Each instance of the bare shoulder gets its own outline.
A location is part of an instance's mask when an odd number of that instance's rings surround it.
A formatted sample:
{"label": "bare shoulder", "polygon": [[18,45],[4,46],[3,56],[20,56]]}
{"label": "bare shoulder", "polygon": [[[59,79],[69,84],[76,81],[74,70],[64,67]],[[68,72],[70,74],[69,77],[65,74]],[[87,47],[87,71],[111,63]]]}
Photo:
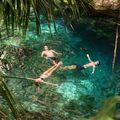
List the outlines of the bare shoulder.
{"label": "bare shoulder", "polygon": [[45,54],[47,52],[43,51],[42,52],[41,54]]}

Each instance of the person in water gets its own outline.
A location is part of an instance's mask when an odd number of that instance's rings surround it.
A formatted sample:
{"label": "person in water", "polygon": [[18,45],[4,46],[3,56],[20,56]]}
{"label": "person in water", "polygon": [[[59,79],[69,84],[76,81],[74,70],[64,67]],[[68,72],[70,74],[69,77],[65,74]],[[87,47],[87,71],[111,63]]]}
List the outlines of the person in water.
{"label": "person in water", "polygon": [[35,79],[35,84],[38,85],[39,85],[39,83],[43,81],[47,78],[52,75],[52,74],[62,63],[63,62],[59,62],[59,63],[54,65],[46,71],[45,72],[41,74],[39,78]]}
{"label": "person in water", "polygon": [[90,63],[86,64],[82,66],[76,65],[66,66],[62,69],[67,70],[77,69],[81,70],[91,67],[93,68],[92,73],[93,74],[94,74],[96,66],[101,64],[100,63],[99,61],[92,61],[90,58],[89,54],[87,54],[87,57]]}
{"label": "person in water", "polygon": [[60,62],[60,60],[54,56],[56,55],[54,54],[62,54],[60,53],[59,53],[53,50],[48,48],[49,47],[45,45],[44,47],[44,51],[42,51],[41,56],[41,57],[45,57],[45,58],[50,60],[54,63],[52,64],[56,64]]}

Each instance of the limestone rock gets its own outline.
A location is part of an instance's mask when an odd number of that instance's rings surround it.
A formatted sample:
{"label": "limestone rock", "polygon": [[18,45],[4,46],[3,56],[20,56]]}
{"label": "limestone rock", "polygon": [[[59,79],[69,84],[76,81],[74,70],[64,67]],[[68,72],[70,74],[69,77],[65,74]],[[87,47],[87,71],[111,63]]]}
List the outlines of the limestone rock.
{"label": "limestone rock", "polygon": [[92,6],[93,4],[94,9],[99,10],[108,10],[106,9],[116,10],[120,8],[120,0],[93,0],[92,2]]}

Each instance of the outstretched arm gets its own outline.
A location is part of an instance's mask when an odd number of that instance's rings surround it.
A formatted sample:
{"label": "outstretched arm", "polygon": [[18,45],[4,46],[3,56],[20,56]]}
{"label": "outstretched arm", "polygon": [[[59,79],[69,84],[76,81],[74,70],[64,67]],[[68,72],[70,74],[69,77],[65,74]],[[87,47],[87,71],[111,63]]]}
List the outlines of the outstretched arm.
{"label": "outstretched arm", "polygon": [[87,54],[87,57],[90,62],[92,62],[92,60],[90,58],[89,54]]}
{"label": "outstretched arm", "polygon": [[53,53],[58,54],[63,54],[58,52],[57,52],[53,50],[51,50]]}
{"label": "outstretched arm", "polygon": [[41,55],[42,58],[44,56],[44,52],[42,52]]}
{"label": "outstretched arm", "polygon": [[47,57],[45,55],[44,51],[41,53],[41,57],[43,57],[47,59]]}

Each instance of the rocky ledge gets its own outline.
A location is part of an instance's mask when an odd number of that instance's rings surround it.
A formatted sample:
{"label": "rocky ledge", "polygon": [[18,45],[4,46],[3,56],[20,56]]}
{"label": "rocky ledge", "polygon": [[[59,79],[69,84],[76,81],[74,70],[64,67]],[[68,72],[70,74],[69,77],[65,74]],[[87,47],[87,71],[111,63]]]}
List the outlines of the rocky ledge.
{"label": "rocky ledge", "polygon": [[120,17],[120,16],[119,14],[118,16],[118,12],[120,15],[120,13],[119,10],[120,12],[120,0],[92,0],[91,4],[93,8],[95,11],[96,12],[101,14],[105,14],[112,17],[116,17],[119,16]]}
{"label": "rocky ledge", "polygon": [[107,9],[112,10],[119,10],[120,8],[120,0],[93,0],[92,2],[92,6],[97,10],[109,10]]}

